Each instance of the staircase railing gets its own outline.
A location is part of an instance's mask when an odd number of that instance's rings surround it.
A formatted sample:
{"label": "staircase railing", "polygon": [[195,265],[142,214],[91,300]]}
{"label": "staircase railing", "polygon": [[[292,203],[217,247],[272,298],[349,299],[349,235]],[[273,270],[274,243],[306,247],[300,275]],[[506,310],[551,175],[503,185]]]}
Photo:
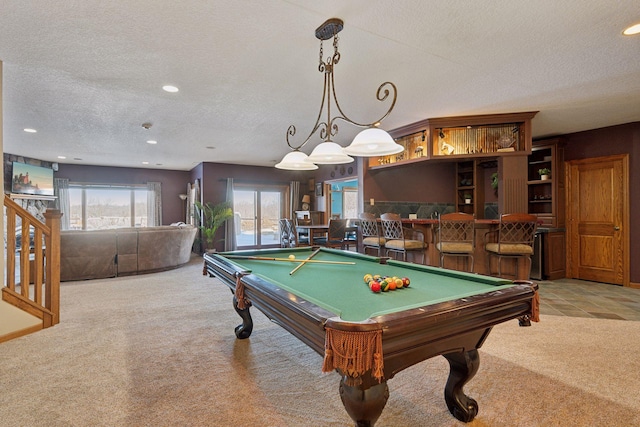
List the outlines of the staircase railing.
{"label": "staircase railing", "polygon": [[[4,201],[6,220],[6,283],[2,290],[2,299],[42,320],[42,328],[47,328],[60,322],[60,219],[62,215],[59,210],[48,210],[44,213],[45,223],[40,221],[6,195]],[[15,279],[19,276],[19,282]]]}

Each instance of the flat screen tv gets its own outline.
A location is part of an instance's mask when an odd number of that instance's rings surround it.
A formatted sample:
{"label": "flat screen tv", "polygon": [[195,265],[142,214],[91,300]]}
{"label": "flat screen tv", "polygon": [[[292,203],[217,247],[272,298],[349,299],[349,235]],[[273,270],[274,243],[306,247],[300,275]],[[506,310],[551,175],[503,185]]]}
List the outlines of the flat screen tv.
{"label": "flat screen tv", "polygon": [[12,186],[12,193],[53,196],[54,195],[53,180],[53,170],[48,168],[30,165],[13,161]]}

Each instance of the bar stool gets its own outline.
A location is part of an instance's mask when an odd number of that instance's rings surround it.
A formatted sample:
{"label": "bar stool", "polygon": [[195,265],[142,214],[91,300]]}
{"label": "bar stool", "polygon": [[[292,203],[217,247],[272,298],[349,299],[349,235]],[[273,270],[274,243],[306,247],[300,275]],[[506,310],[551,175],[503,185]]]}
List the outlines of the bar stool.
{"label": "bar stool", "polygon": [[415,235],[411,237],[419,237],[412,239],[405,238],[405,231],[401,221],[400,215],[393,213],[386,213],[381,215],[381,220],[383,235],[385,239],[385,247],[387,254],[390,252],[400,253],[403,257],[403,261],[407,261],[407,252],[420,252],[422,257],[422,265],[425,261],[425,249],[428,247],[424,240],[424,236],[422,232],[415,230],[407,230],[408,233],[410,231]]}
{"label": "bar stool", "polygon": [[360,221],[360,230],[363,248],[363,252],[366,254],[368,249],[372,249],[377,251],[378,256],[381,256],[384,250],[385,242],[385,238],[381,236],[380,230],[378,226],[378,223],[374,214],[366,213],[362,213],[359,215]]}
{"label": "bar stool", "polygon": [[502,258],[512,258],[516,259],[516,279],[518,276],[518,267],[517,258],[523,258],[527,260],[529,266],[526,278],[529,278],[531,267],[531,256],[534,251],[533,247],[537,223],[537,216],[523,213],[501,214],[498,229],[487,232],[484,237],[485,242],[484,247],[487,254],[487,271],[491,276],[491,257],[498,257],[498,276],[502,276],[501,269],[501,262]]}
{"label": "bar stool", "polygon": [[463,257],[467,258],[467,264],[471,273],[474,269],[475,231],[475,215],[457,212],[441,215],[439,215],[436,247],[440,254],[440,267],[444,267],[444,256]]}

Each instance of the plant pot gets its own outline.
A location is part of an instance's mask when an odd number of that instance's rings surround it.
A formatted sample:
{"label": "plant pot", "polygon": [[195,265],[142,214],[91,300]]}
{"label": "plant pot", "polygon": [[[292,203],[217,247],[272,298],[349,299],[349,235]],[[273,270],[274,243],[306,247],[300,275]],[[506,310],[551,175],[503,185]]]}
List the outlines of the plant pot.
{"label": "plant pot", "polygon": [[465,199],[465,204],[471,204],[472,200],[471,202],[471,199]]}
{"label": "plant pot", "polygon": [[541,175],[541,180],[548,180],[550,177],[550,175]]}

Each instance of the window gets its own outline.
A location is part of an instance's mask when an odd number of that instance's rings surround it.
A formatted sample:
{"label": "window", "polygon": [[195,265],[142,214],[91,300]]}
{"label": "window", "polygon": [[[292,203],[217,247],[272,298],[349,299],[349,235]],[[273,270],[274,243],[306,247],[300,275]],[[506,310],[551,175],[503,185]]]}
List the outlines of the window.
{"label": "window", "polygon": [[132,227],[147,227],[147,187],[143,185],[112,185],[74,184],[69,183],[70,215],[70,229],[83,230],[90,230]]}
{"label": "window", "polygon": [[284,217],[287,195],[287,188],[282,186],[255,186],[234,184],[234,206],[236,233],[236,242],[239,249],[271,247],[279,247],[278,219]]}

